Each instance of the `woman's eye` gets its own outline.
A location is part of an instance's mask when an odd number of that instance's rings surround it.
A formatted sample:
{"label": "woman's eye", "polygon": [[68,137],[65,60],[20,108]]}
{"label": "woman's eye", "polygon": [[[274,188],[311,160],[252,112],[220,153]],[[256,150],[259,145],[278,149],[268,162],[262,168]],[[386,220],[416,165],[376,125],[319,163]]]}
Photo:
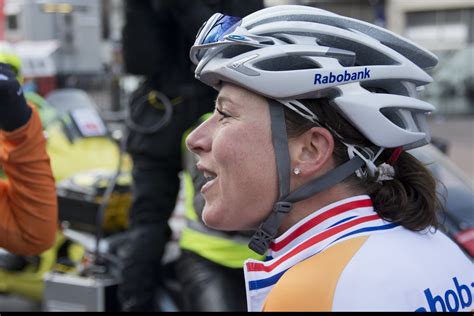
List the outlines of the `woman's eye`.
{"label": "woman's eye", "polygon": [[218,115],[221,115],[221,118],[219,118],[219,121],[221,121],[225,119],[225,118],[229,118],[232,116],[228,114],[217,108],[216,107],[216,111],[220,114]]}

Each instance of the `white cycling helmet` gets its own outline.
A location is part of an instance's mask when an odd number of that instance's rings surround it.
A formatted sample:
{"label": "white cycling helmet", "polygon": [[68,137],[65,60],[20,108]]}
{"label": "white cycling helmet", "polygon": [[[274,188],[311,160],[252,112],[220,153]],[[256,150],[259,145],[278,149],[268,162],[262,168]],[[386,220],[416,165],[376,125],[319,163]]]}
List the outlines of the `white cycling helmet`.
{"label": "white cycling helmet", "polygon": [[[190,53],[191,60],[196,64],[195,77],[218,90],[222,82],[230,82],[269,98],[272,128],[279,178],[280,196],[269,219],[261,226],[251,248],[262,254],[273,237],[284,215],[290,211],[292,203],[304,199],[339,182],[364,166],[372,176],[377,170],[374,162],[384,148],[415,148],[426,144],[431,140],[425,116],[434,110],[433,106],[416,98],[417,88],[431,82],[431,77],[424,71],[437,65],[437,59],[432,53],[393,33],[377,26],[316,8],[296,5],[273,6],[256,12],[242,19],[215,13],[200,29]],[[358,149],[347,143],[350,160],[295,192],[289,192],[289,157],[283,107],[273,105],[282,104],[316,124],[320,124],[316,115],[297,100],[327,97],[338,112],[379,149],[376,154],[370,149]],[[385,93],[372,93],[375,89]],[[284,141],[275,141],[283,137]]]}

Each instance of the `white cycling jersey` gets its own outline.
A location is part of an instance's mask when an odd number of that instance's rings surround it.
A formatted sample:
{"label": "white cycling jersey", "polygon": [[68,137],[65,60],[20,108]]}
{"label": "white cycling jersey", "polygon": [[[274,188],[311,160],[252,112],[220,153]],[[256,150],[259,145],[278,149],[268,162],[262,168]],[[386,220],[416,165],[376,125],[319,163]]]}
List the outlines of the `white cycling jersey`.
{"label": "white cycling jersey", "polygon": [[451,240],[439,231],[414,232],[382,220],[373,209],[370,197],[364,195],[350,198],[331,204],[305,218],[273,242],[267,262],[248,260],[245,265],[248,306],[250,311],[461,311],[474,310],[474,265]]}

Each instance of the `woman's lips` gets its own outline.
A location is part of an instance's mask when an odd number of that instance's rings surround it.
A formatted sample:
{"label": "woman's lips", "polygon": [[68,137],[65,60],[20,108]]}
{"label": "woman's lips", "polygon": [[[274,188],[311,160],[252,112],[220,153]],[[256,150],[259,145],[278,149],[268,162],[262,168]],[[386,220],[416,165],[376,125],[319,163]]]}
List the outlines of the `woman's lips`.
{"label": "woman's lips", "polygon": [[203,194],[209,190],[216,181],[217,179],[217,177],[214,177],[213,179],[206,182],[202,187],[200,191]]}

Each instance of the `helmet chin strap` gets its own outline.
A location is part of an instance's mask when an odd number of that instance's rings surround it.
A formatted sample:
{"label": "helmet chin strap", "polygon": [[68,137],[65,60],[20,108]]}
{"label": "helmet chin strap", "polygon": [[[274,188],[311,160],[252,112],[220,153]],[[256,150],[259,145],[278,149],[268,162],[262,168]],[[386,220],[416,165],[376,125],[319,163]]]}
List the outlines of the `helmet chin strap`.
{"label": "helmet chin strap", "polygon": [[288,145],[288,139],[284,111],[284,106],[278,101],[271,99],[267,99],[270,111],[272,135],[273,146],[275,151],[278,178],[279,190],[279,197],[277,201],[274,205],[271,213],[263,223],[259,227],[249,242],[249,248],[261,255],[265,254],[278,232],[278,229],[293,207],[293,203],[304,200],[339,183],[351,175],[366,163],[358,156],[356,156],[322,176],[313,180],[294,191],[290,193],[290,182],[291,164]]}

